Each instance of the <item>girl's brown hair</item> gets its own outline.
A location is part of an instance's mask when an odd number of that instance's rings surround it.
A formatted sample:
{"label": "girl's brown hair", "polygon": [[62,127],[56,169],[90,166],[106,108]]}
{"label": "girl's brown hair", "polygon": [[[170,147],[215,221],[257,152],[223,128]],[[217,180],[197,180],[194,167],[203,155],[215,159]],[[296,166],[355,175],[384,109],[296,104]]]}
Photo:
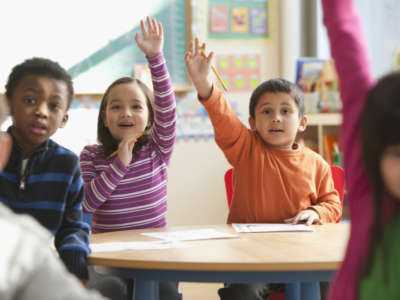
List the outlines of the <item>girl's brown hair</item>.
{"label": "girl's brown hair", "polygon": [[400,72],[394,72],[386,75],[379,80],[376,85],[368,94],[364,109],[360,120],[361,142],[362,158],[369,181],[373,198],[374,208],[374,217],[371,238],[371,244],[367,260],[362,275],[368,276],[371,270],[374,255],[378,246],[382,244],[382,249],[384,253],[383,265],[385,277],[388,273],[388,268],[386,254],[388,245],[384,238],[385,223],[383,219],[383,212],[382,208],[385,197],[388,197],[388,192],[384,182],[380,167],[380,164],[385,151],[390,146],[400,144]]}
{"label": "girl's brown hair", "polygon": [[145,96],[146,100],[147,107],[149,112],[149,125],[145,129],[145,131],[141,137],[137,141],[134,146],[133,150],[133,154],[137,153],[143,146],[149,142],[154,121],[154,108],[153,110],[154,97],[152,91],[140,80],[129,77],[122,77],[113,82],[106,90],[101,101],[99,113],[98,117],[97,132],[97,137],[98,141],[103,147],[103,152],[104,156],[108,157],[112,153],[118,148],[118,141],[113,138],[109,130],[104,123],[105,117],[108,98],[111,89],[116,86],[122,84],[136,84],[142,91]]}

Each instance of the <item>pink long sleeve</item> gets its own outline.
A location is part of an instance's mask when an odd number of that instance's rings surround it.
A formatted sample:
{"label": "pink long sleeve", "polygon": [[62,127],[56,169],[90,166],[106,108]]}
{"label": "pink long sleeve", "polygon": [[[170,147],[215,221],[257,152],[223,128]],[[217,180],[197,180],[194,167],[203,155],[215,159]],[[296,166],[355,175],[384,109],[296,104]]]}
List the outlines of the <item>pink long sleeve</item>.
{"label": "pink long sleeve", "polygon": [[329,299],[339,299],[343,300],[358,299],[358,279],[366,256],[370,241],[369,234],[373,219],[373,203],[366,175],[361,158],[359,121],[369,89],[375,84],[370,67],[369,53],[360,19],[354,7],[352,0],[322,0],[324,21],[329,36],[332,55],[335,61],[340,83],[340,91],[343,104],[343,122],[340,133],[340,144],[344,159],[345,176],[347,189],[347,198],[349,205],[351,221],[351,233],[343,263],[334,280],[331,290]]}

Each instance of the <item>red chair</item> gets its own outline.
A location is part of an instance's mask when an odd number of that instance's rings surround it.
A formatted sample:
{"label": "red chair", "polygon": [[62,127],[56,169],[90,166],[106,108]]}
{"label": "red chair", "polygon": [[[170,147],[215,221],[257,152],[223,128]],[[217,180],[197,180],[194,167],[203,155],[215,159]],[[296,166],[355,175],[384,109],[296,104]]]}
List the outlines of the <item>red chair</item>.
{"label": "red chair", "polygon": [[[335,189],[338,191],[342,207],[343,207],[344,191],[344,170],[340,166],[332,165],[330,166],[333,180]],[[337,223],[340,222],[341,218],[340,216],[337,221]]]}

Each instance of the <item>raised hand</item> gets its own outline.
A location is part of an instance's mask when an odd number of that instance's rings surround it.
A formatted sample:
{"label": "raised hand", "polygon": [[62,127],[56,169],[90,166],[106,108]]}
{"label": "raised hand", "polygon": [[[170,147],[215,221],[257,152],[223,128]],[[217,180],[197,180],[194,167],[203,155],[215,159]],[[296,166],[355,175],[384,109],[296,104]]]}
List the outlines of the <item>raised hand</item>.
{"label": "raised hand", "polygon": [[147,26],[147,31],[143,20],[140,21],[142,36],[141,40],[138,31],[135,36],[135,39],[138,46],[145,55],[149,57],[153,57],[162,51],[163,45],[163,31],[162,24],[157,22],[154,18],[150,20],[150,16],[146,18]]}
{"label": "raised hand", "polygon": [[205,42],[201,46],[198,39],[199,38],[195,38],[195,43],[191,42],[189,43],[187,51],[185,55],[185,62],[188,74],[194,85],[198,93],[200,98],[206,99],[210,96],[212,89],[212,84],[208,78],[210,72],[212,59],[213,57],[213,51],[207,56],[202,54],[202,49],[205,54]]}

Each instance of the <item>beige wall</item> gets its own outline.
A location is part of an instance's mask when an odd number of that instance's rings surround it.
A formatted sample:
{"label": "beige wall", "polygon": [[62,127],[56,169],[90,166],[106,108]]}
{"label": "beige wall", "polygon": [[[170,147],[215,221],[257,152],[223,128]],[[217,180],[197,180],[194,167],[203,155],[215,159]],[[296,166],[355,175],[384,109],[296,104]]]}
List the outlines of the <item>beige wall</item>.
{"label": "beige wall", "polygon": [[169,172],[168,195],[168,208],[167,219],[168,225],[177,225],[218,224],[225,223],[228,211],[224,182],[224,174],[227,169],[230,168],[221,150],[218,148],[213,140],[207,141],[202,140],[198,141],[192,141],[185,142],[180,141],[176,144],[170,165]]}

